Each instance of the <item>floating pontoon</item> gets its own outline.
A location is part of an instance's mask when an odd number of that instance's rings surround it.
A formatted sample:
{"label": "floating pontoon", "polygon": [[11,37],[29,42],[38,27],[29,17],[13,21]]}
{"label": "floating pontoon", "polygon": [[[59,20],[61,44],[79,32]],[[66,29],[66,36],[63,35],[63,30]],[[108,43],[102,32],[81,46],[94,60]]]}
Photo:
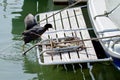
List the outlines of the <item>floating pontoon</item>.
{"label": "floating pontoon", "polygon": [[[53,25],[53,29],[51,29],[45,33],[41,36],[42,40],[39,46],[37,46],[37,55],[39,63],[39,64],[44,65],[49,65],[64,64],[79,63],[94,62],[101,61],[105,61],[110,60],[110,58],[100,59],[98,59],[95,51],[89,34],[83,16],[81,9],[81,7],[75,7],[77,8],[73,8],[67,9],[61,12],[55,11],[43,13],[38,14],[36,17],[38,17],[40,22],[40,26],[42,26],[46,24],[47,23],[49,23]],[[46,20],[43,19],[47,18],[46,19]],[[57,13],[59,14],[54,14]],[[54,16],[51,16],[52,15]],[[52,17],[49,17],[50,16]],[[42,21],[43,20],[45,21]]]}

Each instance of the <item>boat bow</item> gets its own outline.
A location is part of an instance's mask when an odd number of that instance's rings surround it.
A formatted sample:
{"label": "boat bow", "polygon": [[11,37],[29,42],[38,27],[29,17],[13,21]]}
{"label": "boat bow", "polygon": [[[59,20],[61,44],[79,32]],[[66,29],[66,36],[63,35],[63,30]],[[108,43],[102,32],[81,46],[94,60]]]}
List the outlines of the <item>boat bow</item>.
{"label": "boat bow", "polygon": [[[89,14],[94,30],[97,37],[98,38],[106,37],[111,36],[120,35],[120,30],[118,26],[119,25],[115,23],[110,16],[112,14],[113,10],[109,12],[108,12],[106,4],[106,1],[104,0],[89,0],[88,3],[88,10]],[[101,39],[99,40],[102,46],[107,54],[107,55],[120,59],[120,36],[116,37],[114,37],[103,39]],[[113,8],[114,10],[118,8],[119,5],[117,5]]]}

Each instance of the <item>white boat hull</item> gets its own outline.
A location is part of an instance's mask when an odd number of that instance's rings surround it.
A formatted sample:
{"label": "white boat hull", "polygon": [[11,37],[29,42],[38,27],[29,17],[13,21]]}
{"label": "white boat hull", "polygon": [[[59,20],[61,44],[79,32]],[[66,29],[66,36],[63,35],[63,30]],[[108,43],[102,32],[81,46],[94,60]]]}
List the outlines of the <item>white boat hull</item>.
{"label": "white boat hull", "polygon": [[[118,25],[116,21],[115,23],[115,19],[112,18],[115,16],[110,16],[114,14],[111,13],[107,15],[106,13],[108,12],[108,5],[107,7],[105,2],[108,0],[104,1],[106,0],[89,0],[88,3],[88,10],[91,22],[94,29],[95,35],[96,33],[97,38],[100,38],[105,37],[118,35],[119,37],[113,37],[105,39],[100,39],[99,41],[104,49],[107,55],[107,56],[112,57],[114,61],[113,61],[116,66],[116,67],[120,69],[119,66],[120,68],[120,42],[118,41],[120,41],[119,34],[120,36],[120,31],[118,27],[119,23]],[[116,10],[119,6],[120,5],[113,6],[116,7],[116,8],[112,8]],[[117,8],[116,6],[118,6]]]}

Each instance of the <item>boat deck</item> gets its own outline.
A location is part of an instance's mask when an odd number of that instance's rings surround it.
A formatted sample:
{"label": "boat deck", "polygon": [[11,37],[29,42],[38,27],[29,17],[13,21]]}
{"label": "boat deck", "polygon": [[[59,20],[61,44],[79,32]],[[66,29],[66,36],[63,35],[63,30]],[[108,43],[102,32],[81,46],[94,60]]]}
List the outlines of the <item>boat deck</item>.
{"label": "boat deck", "polygon": [[[68,37],[75,37],[79,38],[79,41],[84,45],[84,49],[79,50],[75,50],[66,52],[52,53],[48,54],[46,50],[48,50],[46,45],[42,45],[42,49],[43,53],[42,54],[39,46],[37,46],[37,54],[39,62],[42,65],[47,65],[62,64],[79,63],[90,62],[98,60],[97,56],[95,51],[89,34],[84,20],[82,12],[80,7],[76,7],[74,8],[67,9],[55,15],[53,15],[54,13],[59,12],[57,11],[48,12],[44,13],[41,13],[37,15],[39,18],[40,22],[40,26],[43,26],[48,23],[52,24],[53,28],[54,29],[51,29],[41,36],[42,40],[42,41],[47,40],[59,39],[63,38],[61,39]],[[46,17],[51,16],[52,14],[53,16],[49,18]],[[42,21],[41,20],[45,19],[46,18],[46,20]],[[50,48],[53,49],[53,48],[54,47]],[[86,40],[87,39],[89,40]]]}

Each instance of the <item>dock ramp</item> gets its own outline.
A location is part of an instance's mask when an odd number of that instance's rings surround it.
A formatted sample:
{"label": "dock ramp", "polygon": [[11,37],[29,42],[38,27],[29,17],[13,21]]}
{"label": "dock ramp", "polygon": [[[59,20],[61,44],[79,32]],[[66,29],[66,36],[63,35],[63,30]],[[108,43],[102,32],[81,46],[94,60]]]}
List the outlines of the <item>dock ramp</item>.
{"label": "dock ramp", "polygon": [[[38,46],[37,47],[37,55],[39,63],[39,64],[44,65],[52,65],[63,64],[80,63],[93,62],[102,61],[106,60],[104,61],[110,60],[109,58],[103,59],[98,59],[95,51],[89,34],[83,16],[81,9],[81,7],[76,7],[74,8],[70,8],[63,11],[55,15],[53,15],[59,11],[60,10],[56,11],[48,12],[37,14],[36,17],[42,22],[38,23],[41,25],[39,26],[43,26],[48,23],[52,24],[53,28],[54,29],[50,29],[45,33],[41,36],[42,42],[41,40],[42,45]],[[41,20],[45,19],[46,17],[46,20],[42,21]],[[50,17],[48,17],[52,15],[54,16]]]}

